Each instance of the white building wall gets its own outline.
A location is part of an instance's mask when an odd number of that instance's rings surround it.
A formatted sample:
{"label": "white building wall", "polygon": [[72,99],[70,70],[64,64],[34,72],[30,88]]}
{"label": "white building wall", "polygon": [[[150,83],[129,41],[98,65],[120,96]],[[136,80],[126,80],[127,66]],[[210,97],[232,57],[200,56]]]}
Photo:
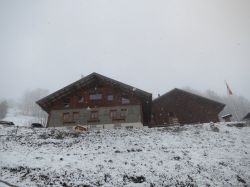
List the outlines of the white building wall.
{"label": "white building wall", "polygon": [[89,125],[84,125],[82,126],[90,130],[99,129],[109,129],[124,128],[143,128],[143,124],[141,122],[137,122],[135,123],[127,123],[111,124],[105,124]]}

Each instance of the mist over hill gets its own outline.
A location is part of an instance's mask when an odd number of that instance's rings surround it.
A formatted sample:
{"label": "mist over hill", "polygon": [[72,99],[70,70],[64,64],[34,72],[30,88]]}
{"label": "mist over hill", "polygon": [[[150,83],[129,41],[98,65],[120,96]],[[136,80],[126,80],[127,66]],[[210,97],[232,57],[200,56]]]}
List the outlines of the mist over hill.
{"label": "mist over hill", "polygon": [[226,105],[222,112],[220,113],[220,117],[226,114],[231,114],[233,115],[232,119],[236,121],[240,121],[246,114],[250,112],[250,101],[246,98],[240,95],[234,95],[236,94],[230,95],[220,95],[214,91],[213,90],[199,91],[189,87],[182,88],[187,91],[201,96],[206,97],[213,100],[223,103]]}

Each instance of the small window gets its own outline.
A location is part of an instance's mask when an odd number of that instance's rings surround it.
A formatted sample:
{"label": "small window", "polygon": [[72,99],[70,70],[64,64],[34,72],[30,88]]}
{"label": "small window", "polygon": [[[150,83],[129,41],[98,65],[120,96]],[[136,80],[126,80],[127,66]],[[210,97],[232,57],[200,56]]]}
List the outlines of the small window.
{"label": "small window", "polygon": [[110,110],[110,117],[111,119],[115,119],[117,116],[117,110]]}
{"label": "small window", "polygon": [[83,103],[84,101],[84,97],[83,96],[79,96],[78,99],[78,103]]}
{"label": "small window", "polygon": [[107,100],[109,101],[113,101],[114,97],[111,93],[110,95],[107,96]]}
{"label": "small window", "polygon": [[101,100],[102,98],[102,94],[90,94],[90,100]]}
{"label": "small window", "polygon": [[124,128],[129,129],[133,129],[133,126],[127,126]]}
{"label": "small window", "polygon": [[79,113],[80,112],[73,112],[73,119],[75,122],[79,121],[80,116]]}
{"label": "small window", "polygon": [[69,122],[70,120],[70,113],[63,113],[63,122]]}
{"label": "small window", "polygon": [[64,99],[64,108],[69,108],[70,104],[70,99],[68,98],[66,99]]}
{"label": "small window", "polygon": [[91,111],[90,115],[90,119],[93,120],[99,119],[98,118],[98,111]]}
{"label": "small window", "polygon": [[129,98],[125,96],[123,96],[121,101],[123,105],[124,104],[129,104],[130,102]]}

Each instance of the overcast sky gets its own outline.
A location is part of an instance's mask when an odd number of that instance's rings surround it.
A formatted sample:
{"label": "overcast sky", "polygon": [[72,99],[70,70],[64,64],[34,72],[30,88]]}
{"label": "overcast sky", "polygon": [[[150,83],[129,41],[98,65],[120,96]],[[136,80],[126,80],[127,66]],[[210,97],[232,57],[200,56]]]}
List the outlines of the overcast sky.
{"label": "overcast sky", "polygon": [[0,98],[19,98],[26,89],[45,88],[53,92],[79,79],[81,75],[87,75],[96,72],[155,94],[162,94],[176,87],[181,88],[188,86],[201,91],[211,89],[220,94],[226,94],[225,80],[227,80],[234,93],[250,98],[250,0],[244,0],[113,0],[70,0],[66,1],[60,0],[21,0],[0,0]]}

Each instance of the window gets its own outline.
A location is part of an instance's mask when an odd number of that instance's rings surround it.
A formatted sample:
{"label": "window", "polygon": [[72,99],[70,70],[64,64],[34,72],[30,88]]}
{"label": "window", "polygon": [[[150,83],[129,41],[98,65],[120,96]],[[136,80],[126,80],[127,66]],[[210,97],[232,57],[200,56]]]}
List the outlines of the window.
{"label": "window", "polygon": [[128,109],[121,109],[121,111],[118,111],[115,109],[111,110],[110,111],[110,117],[112,120],[113,121],[117,121],[115,122],[120,121],[124,121],[126,120],[127,110]]}
{"label": "window", "polygon": [[123,96],[121,101],[123,105],[124,104],[129,104],[130,102],[129,98]]}
{"label": "window", "polygon": [[117,116],[117,110],[110,110],[110,117],[111,119],[115,119]]}
{"label": "window", "polygon": [[64,99],[64,108],[69,108],[70,104],[70,99],[68,98],[66,99]]}
{"label": "window", "polygon": [[73,121],[78,122],[80,117],[79,112],[73,112]]}
{"label": "window", "polygon": [[129,129],[133,129],[133,126],[127,126],[124,128]]}
{"label": "window", "polygon": [[91,111],[90,115],[90,119],[93,120],[97,120],[98,118],[98,111]]}
{"label": "window", "polygon": [[126,117],[127,115],[127,110],[128,109],[125,108],[121,109],[120,117],[121,116],[122,117]]}
{"label": "window", "polygon": [[101,100],[102,98],[102,94],[90,94],[90,100]]}
{"label": "window", "polygon": [[70,113],[63,113],[63,122],[69,122],[70,120]]}
{"label": "window", "polygon": [[107,97],[108,102],[109,101],[113,101],[114,96],[111,94],[110,93]]}
{"label": "window", "polygon": [[83,103],[84,101],[84,97],[83,96],[79,96],[78,99],[78,103]]}

